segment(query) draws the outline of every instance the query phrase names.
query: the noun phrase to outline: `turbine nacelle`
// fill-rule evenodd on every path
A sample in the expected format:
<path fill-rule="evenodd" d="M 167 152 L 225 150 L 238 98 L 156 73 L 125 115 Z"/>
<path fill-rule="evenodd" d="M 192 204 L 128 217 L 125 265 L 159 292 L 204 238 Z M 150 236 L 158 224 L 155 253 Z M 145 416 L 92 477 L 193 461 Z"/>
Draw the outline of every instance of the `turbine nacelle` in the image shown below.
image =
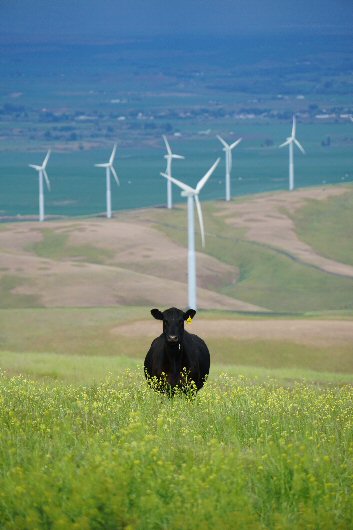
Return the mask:
<path fill-rule="evenodd" d="M 166 174 L 170 177 L 171 177 L 172 171 L 172 163 L 173 159 L 184 159 L 184 156 L 179 155 L 172 153 L 172 151 L 168 141 L 165 135 L 162 135 L 166 148 L 167 152 L 164 156 L 167 162 L 166 170 Z M 172 185 L 170 179 L 167 184 L 167 205 L 168 209 L 172 209 Z"/>
<path fill-rule="evenodd" d="M 293 117 L 293 121 L 291 135 L 290 137 L 287 137 L 286 141 L 282 143 L 279 147 L 281 148 L 287 146 L 289 147 L 289 191 L 292 191 L 294 188 L 294 145 L 296 145 L 301 152 L 305 155 L 305 150 L 297 139 L 296 136 L 296 120 L 294 115 Z"/>
<path fill-rule="evenodd" d="M 232 168 L 232 151 L 242 140 L 242 138 L 237 139 L 236 141 L 229 145 L 221 136 L 217 135 L 218 140 L 222 143 L 225 154 L 226 176 L 225 182 L 226 190 L 226 201 L 229 201 L 231 197 L 230 190 L 230 176 Z"/>
<path fill-rule="evenodd" d="M 170 161 L 173 159 L 183 159 L 186 157 L 172 153 L 172 151 L 168 141 L 165 135 L 163 135 L 163 140 L 164 140 L 167 151 L 167 154 L 163 157 L 168 160 L 166 161 Z"/>
<path fill-rule="evenodd" d="M 112 151 L 109 161 L 108 163 L 95 164 L 95 167 L 99 167 L 107 169 L 112 173 L 115 180 L 118 186 L 120 186 L 120 182 L 116 172 L 113 166 L 114 161 L 117 148 L 117 144 L 115 144 Z"/>
<path fill-rule="evenodd" d="M 279 148 L 281 148 L 291 144 L 295 144 L 303 154 L 306 154 L 304 149 L 303 147 L 298 140 L 294 137 L 289 137 L 284 143 L 279 146 Z"/>
<path fill-rule="evenodd" d="M 288 145 L 293 142 L 293 138 L 292 137 L 288 137 L 285 142 L 280 145 L 279 148 L 281 148 Z"/>
<path fill-rule="evenodd" d="M 164 155 L 164 158 L 167 159 L 185 159 L 185 157 L 180 155 L 174 154 L 170 153 L 172 154 L 168 154 Z"/>
<path fill-rule="evenodd" d="M 306 154 L 305 151 L 303 147 L 297 139 L 296 136 L 296 121 L 295 116 L 293 116 L 293 120 L 291 136 L 287 137 L 286 141 L 279 146 L 279 148 L 281 148 L 294 143 L 303 154 Z"/>
<path fill-rule="evenodd" d="M 181 196 L 184 197 L 186 197 L 198 195 L 198 192 L 196 190 L 190 191 L 185 191 L 185 190 L 181 192 Z"/>
<path fill-rule="evenodd" d="M 29 167 L 33 168 L 44 176 L 48 190 L 50 191 L 50 183 L 49 178 L 46 172 L 46 168 L 51 152 L 50 148 L 47 153 L 41 166 L 32 164 L 29 164 Z"/>
<path fill-rule="evenodd" d="M 195 189 L 182 182 L 170 176 L 165 173 L 160 173 L 163 177 L 172 182 L 182 189 L 181 196 L 189 198 L 193 198 L 195 202 L 199 220 L 201 236 L 202 243 L 202 247 L 206 246 L 205 245 L 205 239 L 203 218 L 202 213 L 201 206 L 198 195 L 218 165 L 220 161 L 219 157 L 216 161 L 206 173 L 200 180 Z"/>
<path fill-rule="evenodd" d="M 223 146 L 223 151 L 228 152 L 232 151 L 237 145 L 239 145 L 242 140 L 242 137 L 238 139 L 234 142 L 232 144 L 228 144 L 221 136 L 217 135 L 217 137 L 224 147 Z"/>

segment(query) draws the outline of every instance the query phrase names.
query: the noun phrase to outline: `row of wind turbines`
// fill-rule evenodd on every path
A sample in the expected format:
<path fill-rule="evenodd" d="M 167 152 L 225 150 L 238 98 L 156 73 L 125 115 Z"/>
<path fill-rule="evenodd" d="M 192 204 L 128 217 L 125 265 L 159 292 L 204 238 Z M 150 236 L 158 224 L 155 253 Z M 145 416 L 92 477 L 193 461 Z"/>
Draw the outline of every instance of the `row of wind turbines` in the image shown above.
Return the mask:
<path fill-rule="evenodd" d="M 173 183 L 182 190 L 181 195 L 187 198 L 188 232 L 188 302 L 189 308 L 197 309 L 196 257 L 195 248 L 195 219 L 194 206 L 196 206 L 200 228 L 202 247 L 205 248 L 205 235 L 203 218 L 199 194 L 213 173 L 220 162 L 220 157 L 215 162 L 200 180 L 194 188 L 177 179 L 172 176 L 172 160 L 185 158 L 183 156 L 173 153 L 166 137 L 163 136 L 167 152 L 164 157 L 167 162 L 166 172 L 160 174 L 167 180 L 167 208 L 172 209 L 172 187 Z M 121 184 L 113 165 L 117 147 L 115 143 L 109 161 L 105 163 L 95 164 L 95 167 L 105 168 L 106 178 L 106 217 L 110 219 L 112 215 L 111 200 L 111 173 L 117 185 Z M 225 154 L 225 201 L 231 201 L 231 185 L 232 151 L 241 143 L 242 137 L 229 145 L 221 136 L 217 136 L 223 147 Z M 296 120 L 294 115 L 291 134 L 279 147 L 289 146 L 289 191 L 294 190 L 294 144 L 305 154 L 304 149 L 296 137 Z M 44 221 L 44 178 L 50 191 L 50 182 L 46 171 L 46 167 L 50 156 L 50 149 L 41 166 L 35 165 L 29 165 L 38 172 L 39 178 L 39 221 Z"/>

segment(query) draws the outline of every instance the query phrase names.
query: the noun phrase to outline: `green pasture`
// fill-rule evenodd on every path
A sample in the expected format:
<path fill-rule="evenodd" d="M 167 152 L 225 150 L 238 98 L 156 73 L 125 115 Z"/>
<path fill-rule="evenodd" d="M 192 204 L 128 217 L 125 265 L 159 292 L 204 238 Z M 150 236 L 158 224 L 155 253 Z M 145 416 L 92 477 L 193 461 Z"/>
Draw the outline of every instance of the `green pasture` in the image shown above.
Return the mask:
<path fill-rule="evenodd" d="M 0 366 L 12 374 L 25 374 L 31 377 L 51 379 L 55 381 L 89 383 L 100 381 L 109 373 L 117 374 L 124 367 L 142 366 L 144 358 L 153 339 L 143 336 L 128 336 L 119 334 L 118 326 L 125 323 L 150 319 L 149 308 L 137 307 L 119 308 L 96 308 L 16 309 L 0 309 Z M 282 379 L 294 380 L 299 378 L 316 381 L 353 381 L 353 369 L 352 344 L 339 344 L 320 346 L 285 340 L 266 340 L 260 339 L 236 340 L 229 337 L 217 338 L 204 336 L 211 352 L 212 364 L 211 377 L 223 370 L 235 374 L 255 375 L 265 377 L 272 374 Z M 201 312 L 197 314 L 196 319 L 224 318 L 231 319 L 255 318 L 229 312 Z M 342 315 L 321 314 L 311 318 L 329 319 L 342 318 Z M 282 317 L 284 325 L 286 320 Z"/>
<path fill-rule="evenodd" d="M 274 344 L 285 357 L 280 360 L 277 353 L 275 362 L 272 358 L 272 348 L 274 343 L 269 342 L 264 349 L 264 343 L 253 341 L 249 341 L 244 348 L 233 341 L 233 348 L 239 351 L 242 355 L 235 358 L 228 357 L 228 362 L 233 364 L 226 364 L 214 361 L 214 351 L 212 341 L 208 341 L 212 357 L 211 369 L 209 381 L 214 381 L 220 374 L 225 373 L 231 376 L 244 376 L 250 379 L 255 383 L 263 382 L 271 378 L 286 386 L 291 386 L 298 381 L 318 384 L 319 386 L 353 384 L 353 371 L 351 363 L 347 362 L 349 350 L 346 349 L 346 364 L 341 363 L 343 356 L 335 355 L 333 360 L 328 361 L 328 352 L 316 349 L 294 347 L 290 344 L 284 343 Z M 44 353 L 0 351 L 0 367 L 8 377 L 21 375 L 35 381 L 41 381 L 47 384 L 59 384 L 89 385 L 99 384 L 109 376 L 116 377 L 127 369 L 131 369 L 142 375 L 143 369 L 144 352 L 137 356 L 109 355 L 77 355 L 62 353 Z M 250 351 L 256 351 L 255 359 L 257 364 L 249 364 L 254 361 L 254 356 L 246 357 L 244 354 Z M 288 364 L 288 356 L 295 350 L 295 363 L 293 355 L 292 362 Z M 315 353 L 318 360 L 323 362 L 312 363 Z M 340 370 L 338 371 L 327 371 L 331 368 Z M 267 349 L 271 355 L 263 352 Z"/>
<path fill-rule="evenodd" d="M 352 517 L 352 462 L 353 446 L 351 417 L 353 366 L 350 346 L 317 347 L 286 341 L 207 339 L 212 358 L 210 376 L 203 389 L 194 397 L 192 392 L 169 399 L 148 387 L 143 374 L 143 362 L 151 338 L 119 335 L 116 328 L 120 324 L 151 318 L 146 307 L 107 308 L 0 309 L 0 519 L 3 530 L 82 529 L 120 530 L 197 529 L 286 530 L 348 528 Z M 195 318 L 243 320 L 243 314 L 229 312 L 200 311 Z M 351 313 L 308 314 L 307 319 L 351 318 Z M 249 315 L 249 320 L 267 319 L 260 315 Z M 286 318 L 283 314 L 279 319 L 285 324 Z"/>
<path fill-rule="evenodd" d="M 351 419 L 352 387 L 346 384 L 321 386 L 305 383 L 283 386 L 278 380 L 220 374 L 209 381 L 197 396 L 179 396 L 169 399 L 156 393 L 146 385 L 141 370 L 129 369 L 109 376 L 101 383 L 80 385 L 53 383 L 50 379 L 39 383 L 28 377 L 0 375 L 0 521 L 4 530 L 64 529 L 123 529 L 128 530 L 181 529 L 289 529 L 314 528 L 328 530 L 349 528 L 352 518 L 352 423 Z"/>

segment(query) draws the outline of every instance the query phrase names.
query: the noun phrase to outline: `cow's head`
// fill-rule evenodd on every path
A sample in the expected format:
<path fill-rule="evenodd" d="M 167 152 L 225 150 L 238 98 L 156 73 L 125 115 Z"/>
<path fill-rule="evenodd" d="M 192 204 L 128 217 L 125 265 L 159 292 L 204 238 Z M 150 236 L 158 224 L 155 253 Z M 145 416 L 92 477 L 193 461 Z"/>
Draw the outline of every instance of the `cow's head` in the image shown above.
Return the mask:
<path fill-rule="evenodd" d="M 173 307 L 162 312 L 158 309 L 152 309 L 151 312 L 152 315 L 155 319 L 163 321 L 163 332 L 166 339 L 168 343 L 174 344 L 178 344 L 182 342 L 184 331 L 184 322 L 189 318 L 193 318 L 197 311 L 190 309 L 185 312 L 179 309 Z"/>

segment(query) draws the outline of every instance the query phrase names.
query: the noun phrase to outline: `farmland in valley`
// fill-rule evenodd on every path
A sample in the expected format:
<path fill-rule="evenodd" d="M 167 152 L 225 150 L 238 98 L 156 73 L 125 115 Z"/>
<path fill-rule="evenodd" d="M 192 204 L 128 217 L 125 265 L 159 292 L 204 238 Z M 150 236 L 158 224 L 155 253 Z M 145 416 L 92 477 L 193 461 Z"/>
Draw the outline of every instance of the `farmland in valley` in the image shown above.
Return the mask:
<path fill-rule="evenodd" d="M 296 185 L 302 187 L 353 181 L 353 126 L 351 121 L 352 65 L 351 40 L 348 36 L 292 36 L 282 39 L 278 36 L 251 38 L 241 36 L 209 42 L 195 39 L 149 39 L 104 43 L 58 44 L 50 46 L 39 44 L 10 46 L 0 40 L 0 75 L 3 83 L 0 92 L 0 217 L 33 216 L 38 212 L 36 176 L 28 164 L 38 164 L 49 147 L 53 151 L 48 170 L 53 190 L 46 194 L 46 213 L 51 216 L 76 216 L 97 214 L 105 210 L 104 176 L 93 164 L 106 160 L 114 143 L 118 142 L 117 167 L 122 187 L 113 190 L 113 209 L 119 211 L 165 204 L 165 184 L 159 175 L 165 168 L 163 134 L 167 135 L 175 151 L 185 156 L 187 160 L 174 164 L 174 175 L 193 183 L 199 179 L 223 151 L 215 135 L 220 134 L 230 141 L 242 136 L 243 141 L 234 153 L 233 194 L 240 196 L 267 191 L 285 190 L 288 186 L 288 152 L 278 147 L 290 133 L 292 116 L 296 112 L 298 123 L 298 137 L 308 154 L 295 153 Z M 203 199 L 212 200 L 224 197 L 224 160 L 203 192 Z M 169 61 L 169 52 L 173 57 L 173 69 Z M 180 202 L 179 193 L 174 196 Z"/>

